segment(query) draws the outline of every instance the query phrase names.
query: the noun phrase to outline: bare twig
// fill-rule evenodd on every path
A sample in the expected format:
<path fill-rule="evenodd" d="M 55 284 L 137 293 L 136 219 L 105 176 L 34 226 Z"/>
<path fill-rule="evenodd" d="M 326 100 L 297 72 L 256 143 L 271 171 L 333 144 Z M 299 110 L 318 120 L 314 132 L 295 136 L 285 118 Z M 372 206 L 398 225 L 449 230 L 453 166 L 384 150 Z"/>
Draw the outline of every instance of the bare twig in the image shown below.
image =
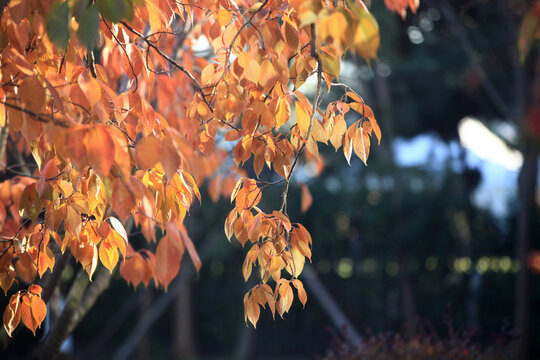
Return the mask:
<path fill-rule="evenodd" d="M 158 47 L 154 43 L 148 39 L 148 36 L 145 36 L 133 28 L 125 22 L 120 23 L 129 31 L 137 36 L 146 43 L 148 47 L 154 49 L 158 54 L 172 65 L 185 74 L 192 81 L 197 92 L 199 92 L 201 96 L 203 101 L 208 105 L 209 109 L 213 112 L 212 108 L 206 99 L 205 95 L 200 84 L 190 71 L 188 70 L 166 54 Z"/>

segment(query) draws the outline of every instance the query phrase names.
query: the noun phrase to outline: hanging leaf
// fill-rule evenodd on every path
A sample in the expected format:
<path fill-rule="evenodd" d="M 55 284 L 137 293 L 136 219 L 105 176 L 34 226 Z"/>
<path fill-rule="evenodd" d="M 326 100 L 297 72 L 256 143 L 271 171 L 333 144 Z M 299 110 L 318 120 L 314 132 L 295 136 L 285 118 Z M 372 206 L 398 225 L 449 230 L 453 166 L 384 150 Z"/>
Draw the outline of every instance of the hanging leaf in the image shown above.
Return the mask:
<path fill-rule="evenodd" d="M 64 50 L 67 46 L 70 35 L 69 22 L 69 7 L 67 1 L 56 0 L 51 6 L 47 14 L 46 23 L 47 34 L 50 40 L 60 48 Z"/>
<path fill-rule="evenodd" d="M 77 31 L 77 35 L 79 39 L 86 48 L 91 51 L 95 48 L 99 39 L 99 15 L 97 7 L 93 4 L 92 4 L 81 12 L 80 18 L 79 27 Z"/>
<path fill-rule="evenodd" d="M 133 3 L 129 0 L 97 0 L 96 3 L 100 13 L 106 19 L 112 22 L 119 22 L 125 19 L 129 21 L 133 19 L 134 14 Z"/>

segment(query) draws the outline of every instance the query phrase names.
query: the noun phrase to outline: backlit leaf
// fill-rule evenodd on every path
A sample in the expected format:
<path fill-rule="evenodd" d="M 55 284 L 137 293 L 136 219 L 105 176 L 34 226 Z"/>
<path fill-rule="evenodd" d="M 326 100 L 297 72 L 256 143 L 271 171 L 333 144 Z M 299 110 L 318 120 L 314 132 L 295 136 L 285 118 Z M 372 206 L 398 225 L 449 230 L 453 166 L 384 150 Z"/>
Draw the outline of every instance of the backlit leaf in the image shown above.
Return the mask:
<path fill-rule="evenodd" d="M 70 35 L 69 26 L 69 10 L 68 1 L 56 0 L 51 6 L 47 14 L 46 24 L 47 34 L 50 40 L 60 48 L 64 50 L 67 46 Z"/>
<path fill-rule="evenodd" d="M 77 31 L 77 36 L 83 45 L 85 45 L 88 50 L 92 50 L 96 47 L 99 37 L 99 14 L 97 8 L 94 4 L 92 4 L 82 11 L 80 18 L 79 27 Z"/>
<path fill-rule="evenodd" d="M 119 22 L 125 19 L 129 21 L 133 19 L 134 12 L 133 5 L 131 0 L 96 0 L 97 8 L 98 6 L 99 11 L 104 18 L 112 22 Z"/>

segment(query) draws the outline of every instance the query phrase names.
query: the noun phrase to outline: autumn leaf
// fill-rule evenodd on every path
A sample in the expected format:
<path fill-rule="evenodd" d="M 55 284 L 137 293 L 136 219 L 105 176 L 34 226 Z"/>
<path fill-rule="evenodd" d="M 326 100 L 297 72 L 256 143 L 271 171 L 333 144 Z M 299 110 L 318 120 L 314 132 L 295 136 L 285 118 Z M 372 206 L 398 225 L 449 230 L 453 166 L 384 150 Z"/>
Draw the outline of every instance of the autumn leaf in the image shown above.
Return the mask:
<path fill-rule="evenodd" d="M 100 262 L 111 272 L 119 264 L 120 274 L 128 284 L 148 286 L 152 280 L 166 289 L 177 275 L 186 248 L 195 269 L 200 272 L 201 258 L 183 223 L 194 200 L 205 201 L 198 188 L 206 183 L 212 200 L 230 196 L 232 206 L 223 228 L 228 239 L 235 237 L 247 252 L 241 269 L 247 281 L 256 270 L 261 281 L 244 297 L 245 319 L 255 327 L 264 308 L 283 316 L 292 307 L 294 286 L 302 305 L 308 297 L 298 279 L 307 258 L 311 259 L 312 240 L 308 230 L 287 214 L 287 192 L 295 171 L 306 163 L 315 164 L 319 174 L 325 165 L 318 147 L 330 143 L 337 149 L 342 146 L 348 164 L 354 151 L 366 164 L 373 136 L 381 140 L 381 132 L 370 107 L 351 89 L 336 102 L 324 97 L 325 83 L 329 93 L 341 72 L 341 62 L 348 48 L 369 60 L 376 56 L 380 40 L 378 24 L 362 1 L 348 1 L 324 5 L 319 1 L 211 3 L 183 4 L 168 1 L 116 0 L 77 1 L 55 0 L 47 1 L 11 1 L 4 12 L 0 63 L 5 84 L 0 91 L 0 126 L 6 129 L 9 154 L 4 156 L 4 167 L 11 169 L 0 184 L 0 220 L 6 241 L 0 262 L 0 285 L 6 294 L 16 285 L 33 284 L 12 296 L 4 312 L 4 326 L 10 337 L 21 320 L 34 334 L 45 319 L 46 309 L 38 284 L 50 269 L 54 274 L 59 265 L 52 250 L 56 245 L 92 278 Z M 268 209 L 264 197 L 269 187 L 285 184 L 280 195 L 281 208 Z M 301 185 L 301 212 L 306 212 L 314 201 L 307 185 Z M 199 38 L 206 38 L 212 48 L 210 58 L 192 48 Z M 26 176 L 13 161 L 12 151 L 20 152 L 32 173 Z M 389 7 L 416 11 L 417 1 L 387 1 Z M 309 77 L 317 82 L 316 93 L 308 98 L 302 86 Z M 345 118 L 350 108 L 362 116 L 348 129 Z M 175 34 L 182 23 L 189 23 L 191 31 L 184 32 L 180 44 Z M 137 252 L 128 241 L 135 232 L 147 242 L 137 240 Z M 294 100 L 295 123 L 288 127 L 291 111 Z M 273 180 L 272 173 L 282 178 Z"/>
<path fill-rule="evenodd" d="M 86 150 L 90 165 L 102 176 L 108 176 L 114 161 L 114 142 L 104 126 L 97 126 L 90 129 L 85 138 Z"/>
<path fill-rule="evenodd" d="M 26 77 L 22 82 L 19 89 L 20 96 L 27 108 L 37 114 L 39 114 L 45 104 L 46 96 L 45 91 L 42 84 L 36 76 Z"/>
<path fill-rule="evenodd" d="M 180 268 L 180 263 L 183 253 L 174 242 L 172 237 L 165 235 L 159 242 L 156 251 L 156 276 L 160 284 L 163 285 L 166 291 L 170 283 L 176 276 Z"/>
<path fill-rule="evenodd" d="M 313 200 L 311 193 L 307 185 L 303 184 L 301 188 L 301 212 L 304 213 L 311 207 Z"/>
<path fill-rule="evenodd" d="M 17 294 L 12 295 L 7 306 L 4 311 L 3 316 L 3 321 L 4 327 L 8 335 L 8 336 L 12 337 L 13 332 L 18 325 L 21 319 L 21 309 L 20 292 L 15 293 Z"/>
<path fill-rule="evenodd" d="M 296 116 L 298 127 L 302 134 L 306 135 L 310 125 L 310 118 L 309 111 L 305 108 L 303 104 L 299 102 L 296 102 L 295 109 Z"/>

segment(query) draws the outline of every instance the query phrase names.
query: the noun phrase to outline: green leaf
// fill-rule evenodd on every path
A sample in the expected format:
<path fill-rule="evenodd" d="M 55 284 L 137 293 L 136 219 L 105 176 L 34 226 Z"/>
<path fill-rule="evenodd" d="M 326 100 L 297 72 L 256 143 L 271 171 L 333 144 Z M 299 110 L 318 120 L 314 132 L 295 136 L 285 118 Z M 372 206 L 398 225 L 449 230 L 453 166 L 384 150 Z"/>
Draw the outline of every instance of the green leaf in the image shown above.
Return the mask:
<path fill-rule="evenodd" d="M 46 26 L 47 32 L 49 39 L 61 49 L 65 49 L 67 46 L 70 34 L 69 27 L 69 11 L 68 2 L 64 1 L 56 0 L 51 6 L 47 15 L 46 22 Z"/>
<path fill-rule="evenodd" d="M 88 50 L 92 50 L 96 47 L 99 37 L 99 14 L 96 6 L 93 4 L 81 12 L 79 27 L 77 31 L 77 35 L 82 44 L 86 46 Z"/>
<path fill-rule="evenodd" d="M 97 0 L 96 3 L 99 11 L 104 18 L 112 22 L 119 22 L 125 19 L 129 21 L 133 20 L 134 11 L 132 2 L 129 0 Z"/>

